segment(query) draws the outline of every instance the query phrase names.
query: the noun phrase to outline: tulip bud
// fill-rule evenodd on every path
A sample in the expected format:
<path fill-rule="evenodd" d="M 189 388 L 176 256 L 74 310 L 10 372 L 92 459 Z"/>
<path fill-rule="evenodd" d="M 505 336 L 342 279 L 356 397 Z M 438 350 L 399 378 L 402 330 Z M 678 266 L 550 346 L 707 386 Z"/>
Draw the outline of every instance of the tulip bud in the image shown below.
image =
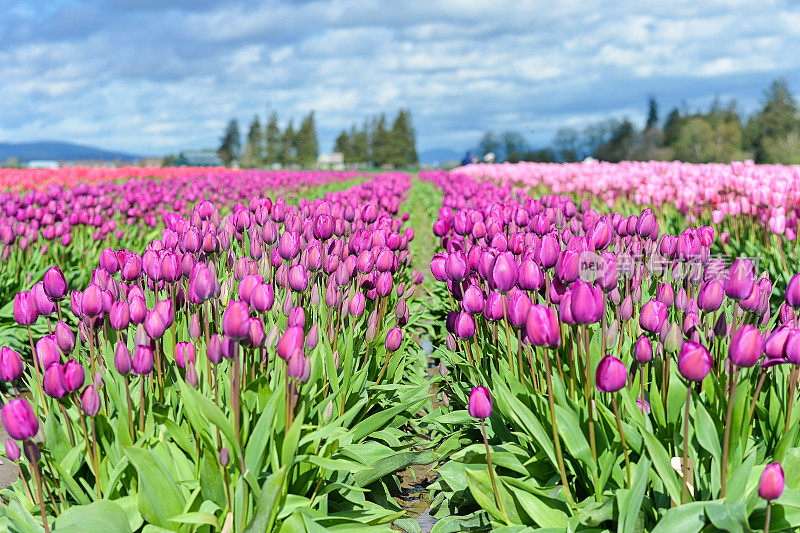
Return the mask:
<path fill-rule="evenodd" d="M 785 482 L 784 473 L 781 466 L 777 461 L 766 466 L 761 477 L 758 491 L 761 498 L 769 501 L 777 499 L 780 497 L 785 487 Z"/>
<path fill-rule="evenodd" d="M 164 334 L 167 328 L 163 316 L 155 310 L 151 310 L 147 312 L 144 322 L 144 329 L 148 336 L 153 339 L 160 339 Z"/>
<path fill-rule="evenodd" d="M 126 344 L 120 341 L 117 344 L 115 351 L 114 365 L 117 372 L 123 376 L 125 376 L 129 374 L 131 370 L 132 364 L 131 356 Z"/>
<path fill-rule="evenodd" d="M 227 467 L 230 462 L 230 456 L 229 451 L 226 447 L 222 447 L 222 448 L 219 453 L 219 462 L 222 467 Z"/>
<path fill-rule="evenodd" d="M 126 330 L 130 321 L 129 308 L 128 304 L 125 302 L 113 302 L 108 317 L 110 326 L 116 330 Z"/>
<path fill-rule="evenodd" d="M 714 325 L 713 330 L 715 336 L 719 338 L 727 336 L 728 332 L 728 326 L 726 318 L 726 314 L 724 313 L 720 313 Z"/>
<path fill-rule="evenodd" d="M 55 327 L 54 332 L 55 341 L 60 350 L 65 354 L 71 353 L 75 345 L 75 338 L 74 334 L 67 324 L 63 322 L 58 322 Z"/>
<path fill-rule="evenodd" d="M 101 404 L 100 396 L 95 385 L 88 385 L 81 394 L 81 408 L 85 414 L 91 417 L 95 416 L 99 412 Z"/>
<path fill-rule="evenodd" d="M 678 356 L 678 368 L 681 375 L 689 381 L 700 382 L 707 376 L 711 369 L 712 363 L 711 355 L 705 347 L 692 341 L 685 341 Z"/>
<path fill-rule="evenodd" d="M 393 327 L 388 331 L 385 341 L 385 347 L 388 351 L 393 352 L 399 349 L 402 342 L 402 332 L 399 327 Z"/>
<path fill-rule="evenodd" d="M 223 358 L 223 350 L 221 341 L 219 335 L 214 334 L 210 337 L 206 352 L 208 360 L 215 364 L 219 364 Z"/>
<path fill-rule="evenodd" d="M 663 340 L 664 348 L 667 353 L 675 353 L 681 348 L 683 340 L 680 329 L 677 324 L 672 323 L 669 327 Z"/>
<path fill-rule="evenodd" d="M 469 414 L 474 418 L 481 419 L 490 418 L 492 411 L 492 401 L 490 393 L 487 388 L 480 386 L 472 388 L 469 398 L 468 409 Z"/>
<path fill-rule="evenodd" d="M 621 361 L 612 355 L 606 355 L 597 366 L 595 379 L 597 388 L 602 392 L 612 393 L 616 392 L 624 387 L 627 380 L 627 368 Z"/>
<path fill-rule="evenodd" d="M 199 382 L 199 378 L 196 370 L 195 363 L 192 361 L 187 364 L 185 376 L 185 380 L 192 388 L 197 388 Z"/>
<path fill-rule="evenodd" d="M 0 418 L 4 427 L 9 435 L 14 439 L 22 441 L 31 439 L 37 434 L 39 427 L 38 421 L 30 404 L 26 398 L 18 398 L 4 404 L 0 410 Z"/>
<path fill-rule="evenodd" d="M 605 335 L 605 342 L 607 346 L 612 346 L 616 344 L 619 339 L 619 326 L 617 320 L 613 320 L 608 326 Z"/>
<path fill-rule="evenodd" d="M 634 347 L 634 355 L 636 360 L 641 364 L 646 364 L 653 358 L 653 352 L 652 345 L 649 338 L 641 335 L 637 340 Z"/>
<path fill-rule="evenodd" d="M 11 438 L 5 440 L 5 452 L 6 456 L 9 460 L 13 462 L 17 462 L 20 458 L 21 454 L 20 449 L 15 440 Z"/>
<path fill-rule="evenodd" d="M 290 378 L 299 380 L 303 374 L 305 363 L 302 348 L 296 349 L 288 360 L 287 365 L 287 372 Z"/>
<path fill-rule="evenodd" d="M 753 263 L 746 259 L 736 259 L 728 270 L 728 275 L 724 282 L 725 292 L 729 297 L 738 301 L 744 300 L 748 298 L 755 288 Z"/>

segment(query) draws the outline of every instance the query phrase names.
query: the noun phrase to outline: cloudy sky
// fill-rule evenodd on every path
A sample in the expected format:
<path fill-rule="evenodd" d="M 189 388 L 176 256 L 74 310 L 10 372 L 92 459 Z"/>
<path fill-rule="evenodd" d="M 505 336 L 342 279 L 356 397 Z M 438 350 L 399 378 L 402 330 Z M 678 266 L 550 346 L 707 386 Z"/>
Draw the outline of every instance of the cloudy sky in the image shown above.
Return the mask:
<path fill-rule="evenodd" d="M 706 106 L 716 96 L 735 98 L 746 112 L 755 109 L 768 82 L 779 75 L 787 78 L 796 92 L 800 91 L 800 6 L 791 0 L 589 1 L 561 0 L 557 2 L 434 0 L 415 2 L 364 0 L 301 1 L 113 0 L 86 2 L 70 0 L 0 1 L 0 141 L 56 139 L 154 155 L 190 148 L 216 147 L 227 119 L 235 115 L 245 129 L 253 115 L 276 109 L 283 121 L 316 110 L 322 151 L 329 151 L 336 133 L 366 115 L 406 107 L 412 109 L 420 151 L 444 147 L 460 151 L 475 145 L 484 130 L 520 130 L 533 145 L 546 144 L 560 126 L 581 126 L 609 115 L 643 121 L 648 94 L 657 96 L 663 112 L 673 105 Z"/>

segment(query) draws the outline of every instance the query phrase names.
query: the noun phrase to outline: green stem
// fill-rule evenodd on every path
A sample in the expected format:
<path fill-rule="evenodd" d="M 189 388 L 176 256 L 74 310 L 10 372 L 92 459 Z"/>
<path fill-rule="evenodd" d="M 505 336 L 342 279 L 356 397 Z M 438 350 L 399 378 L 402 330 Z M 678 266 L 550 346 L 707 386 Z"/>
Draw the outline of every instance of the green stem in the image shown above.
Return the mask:
<path fill-rule="evenodd" d="M 566 492 L 567 497 L 571 502 L 573 499 L 569 487 L 566 474 L 557 426 L 557 422 L 554 405 L 554 400 L 552 386 L 551 368 L 548 354 L 546 352 L 542 355 L 545 363 L 545 372 L 549 406 L 552 423 L 553 438 L 555 446 L 559 471 L 562 483 Z"/>
<path fill-rule="evenodd" d="M 726 492 L 727 470 L 727 464 L 729 451 L 731 422 L 735 396 L 735 392 L 738 374 L 738 369 L 735 365 L 731 378 L 730 395 L 728 403 L 724 436 L 723 445 L 723 452 L 721 466 L 721 491 L 720 496 L 724 499 Z"/>
<path fill-rule="evenodd" d="M 683 460 L 682 465 L 682 475 L 683 481 L 681 501 L 682 504 L 687 502 L 688 482 L 688 454 L 689 442 L 688 438 L 689 430 L 689 420 L 691 396 L 691 383 L 687 387 L 687 393 L 685 409 L 684 426 Z"/>
<path fill-rule="evenodd" d="M 480 419 L 482 433 L 487 455 L 487 462 L 489 474 L 493 489 L 496 503 L 499 511 L 504 515 L 505 515 L 500 499 L 496 483 L 493 466 L 492 466 L 490 450 L 486 433 L 484 419 Z"/>
<path fill-rule="evenodd" d="M 588 331 L 585 325 L 581 327 L 584 340 L 585 367 L 584 391 L 586 398 L 588 416 L 590 443 L 592 458 L 594 464 L 593 475 L 595 499 L 599 502 L 601 499 L 601 489 L 598 477 L 597 466 L 597 456 L 594 423 L 594 410 L 592 402 L 591 361 L 589 346 Z"/>

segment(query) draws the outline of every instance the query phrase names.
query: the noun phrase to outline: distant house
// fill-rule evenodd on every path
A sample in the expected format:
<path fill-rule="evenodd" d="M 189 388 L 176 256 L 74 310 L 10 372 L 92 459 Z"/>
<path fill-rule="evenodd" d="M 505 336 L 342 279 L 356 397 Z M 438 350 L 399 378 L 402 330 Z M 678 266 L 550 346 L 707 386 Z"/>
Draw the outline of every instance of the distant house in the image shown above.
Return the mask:
<path fill-rule="evenodd" d="M 328 154 L 320 154 L 317 159 L 317 167 L 321 169 L 342 170 L 345 168 L 344 163 L 344 153 L 335 152 Z"/>
<path fill-rule="evenodd" d="M 58 162 L 54 160 L 32 160 L 27 163 L 27 167 L 33 169 L 56 169 L 60 166 Z"/>
<path fill-rule="evenodd" d="M 188 151 L 180 153 L 174 166 L 224 166 L 224 163 L 216 153 L 212 151 Z"/>

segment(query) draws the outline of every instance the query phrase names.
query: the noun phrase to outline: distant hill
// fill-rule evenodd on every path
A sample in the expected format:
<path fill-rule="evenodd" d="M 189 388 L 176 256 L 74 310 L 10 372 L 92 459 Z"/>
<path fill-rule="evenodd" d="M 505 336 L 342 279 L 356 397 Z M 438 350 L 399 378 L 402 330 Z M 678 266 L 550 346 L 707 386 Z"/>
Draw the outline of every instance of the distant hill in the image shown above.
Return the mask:
<path fill-rule="evenodd" d="M 104 160 L 111 161 L 115 160 L 130 161 L 141 159 L 141 155 L 105 150 L 94 147 L 64 142 L 50 141 L 38 141 L 36 142 L 12 143 L 0 143 L 0 162 L 5 161 L 10 158 L 17 158 L 24 162 L 35 160 L 73 161 L 78 160 Z"/>
<path fill-rule="evenodd" d="M 437 148 L 433 149 L 425 150 L 419 153 L 419 161 L 424 164 L 444 163 L 448 161 L 460 161 L 464 156 L 465 152 L 460 152 L 452 149 L 442 148 Z"/>

